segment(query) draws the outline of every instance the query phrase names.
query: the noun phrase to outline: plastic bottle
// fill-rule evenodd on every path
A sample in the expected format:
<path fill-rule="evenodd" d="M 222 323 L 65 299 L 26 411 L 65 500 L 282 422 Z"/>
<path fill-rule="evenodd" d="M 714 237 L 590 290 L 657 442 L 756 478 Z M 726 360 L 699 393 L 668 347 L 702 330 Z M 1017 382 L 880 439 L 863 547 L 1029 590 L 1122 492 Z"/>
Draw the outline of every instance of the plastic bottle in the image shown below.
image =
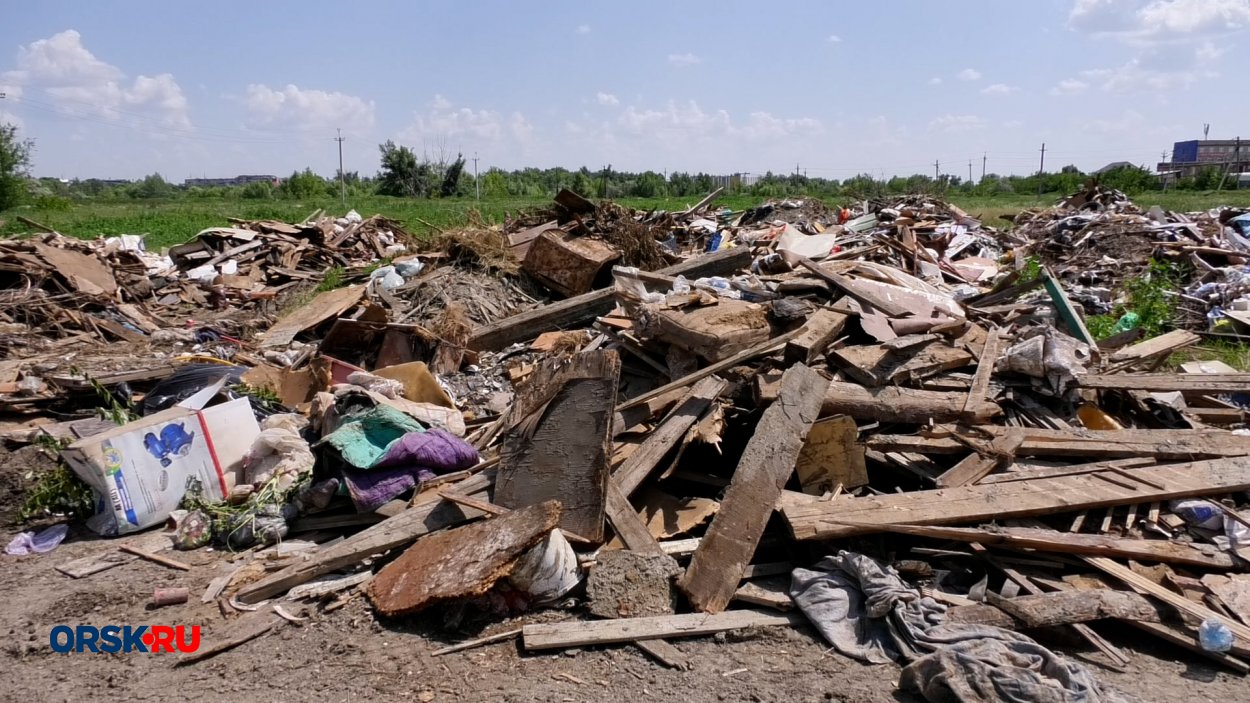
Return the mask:
<path fill-rule="evenodd" d="M 1121 316 L 1115 325 L 1113 331 L 1115 333 L 1122 333 L 1136 328 L 1140 323 L 1140 318 L 1138 314 L 1134 312 L 1127 312 Z"/>
<path fill-rule="evenodd" d="M 1234 635 L 1222 621 L 1214 618 L 1209 618 L 1202 623 L 1199 630 L 1199 642 L 1203 650 L 1211 652 L 1227 652 L 1233 647 Z"/>

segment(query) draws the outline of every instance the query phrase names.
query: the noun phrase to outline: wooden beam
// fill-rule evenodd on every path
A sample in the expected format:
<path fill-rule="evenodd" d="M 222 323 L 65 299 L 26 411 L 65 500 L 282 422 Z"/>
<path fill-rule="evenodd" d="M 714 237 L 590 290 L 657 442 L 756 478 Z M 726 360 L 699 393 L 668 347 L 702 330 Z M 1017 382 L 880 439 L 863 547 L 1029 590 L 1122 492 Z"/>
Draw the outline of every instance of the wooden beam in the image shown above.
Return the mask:
<path fill-rule="evenodd" d="M 625 496 L 630 496 L 647 477 L 672 448 L 676 446 L 710 405 L 728 386 L 728 382 L 716 377 L 710 377 L 698 381 L 687 395 L 669 415 L 613 473 L 612 478 Z"/>
<path fill-rule="evenodd" d="M 939 488 L 947 488 L 975 484 L 988 475 L 1000 465 L 1011 460 L 1023 441 L 1023 435 L 1018 432 L 1009 432 L 996 438 L 990 444 L 990 452 L 986 453 L 975 451 L 956 465 L 938 477 L 936 483 Z"/>
<path fill-rule="evenodd" d="M 982 427 L 983 431 L 995 437 L 1003 436 L 1011 431 L 1021 432 L 1024 437 L 1017 456 L 1077 457 L 1093 459 L 1129 457 L 1151 457 L 1161 460 L 1189 460 L 1203 458 L 1250 456 L 1250 437 L 1241 437 L 1225 430 L 1116 430 L 1106 431 L 992 427 Z M 957 454 L 967 449 L 965 444 L 948 436 L 876 435 L 866 440 L 866 448 L 884 452 L 914 452 L 926 454 Z"/>
<path fill-rule="evenodd" d="M 821 416 L 844 414 L 862 420 L 919 424 L 951 422 L 963 418 L 981 424 L 1002 412 L 998 405 L 987 401 L 979 402 L 968 408 L 964 403 L 966 397 L 964 393 L 921 390 L 892 386 L 869 389 L 856 384 L 835 381 L 829 385 L 821 410 Z"/>
<path fill-rule="evenodd" d="M 732 598 L 746 566 L 749 562 L 784 486 L 791 474 L 810 428 L 817 418 L 824 391 L 824 380 L 816 371 L 802 364 L 796 364 L 785 371 L 777 402 L 766 409 L 744 451 L 719 509 L 684 575 L 679 578 L 678 585 L 687 595 L 694 607 L 704 612 L 718 612 L 724 609 Z"/>
<path fill-rule="evenodd" d="M 1143 373 L 1139 374 L 1112 374 L 1108 375 L 1086 374 L 1077 377 L 1077 384 L 1080 388 L 1104 390 L 1134 390 L 1164 392 L 1175 391 L 1190 393 L 1229 393 L 1250 391 L 1250 373 L 1208 374 Z"/>
<path fill-rule="evenodd" d="M 785 345 L 784 359 L 787 364 L 803 363 L 810 365 L 822 354 L 827 346 L 839 335 L 849 319 L 847 315 L 822 308 L 815 311 L 803 326 L 803 332 Z"/>
<path fill-rule="evenodd" d="M 1113 618 L 1157 622 L 1167 613 L 1160 613 L 1161 606 L 1136 593 L 1109 589 L 1091 589 L 1042 593 L 1011 598 L 997 598 L 986 604 L 953 607 L 946 612 L 946 622 L 995 624 L 1012 630 L 1017 627 L 1032 628 L 1060 626 Z"/>
<path fill-rule="evenodd" d="M 799 626 L 806 624 L 806 618 L 801 612 L 785 613 L 774 613 L 750 610 L 737 610 L 713 614 L 697 613 L 679 615 L 524 625 L 523 630 L 523 645 L 526 650 L 537 650 L 598 645 L 714 634 L 719 632 L 746 628 L 784 625 Z"/>
<path fill-rule="evenodd" d="M 997 326 L 989 331 L 982 351 L 978 359 L 978 365 L 968 394 L 962 407 L 961 415 L 967 417 L 973 422 L 977 422 L 975 409 L 980 405 L 990 400 L 988 396 L 988 390 L 998 355 L 1000 343 L 1000 330 Z"/>
<path fill-rule="evenodd" d="M 617 535 L 628 549 L 642 553 L 655 554 L 664 553 L 661 547 L 618 485 L 615 480 L 610 480 L 607 488 L 605 508 L 608 521 Z"/>
<path fill-rule="evenodd" d="M 547 331 L 576 327 L 610 311 L 616 305 L 613 288 L 605 288 L 556 302 L 500 320 L 494 323 L 477 327 L 467 343 L 468 348 L 476 351 L 497 350 L 516 342 L 532 339 Z M 749 265 L 753 256 L 748 247 L 734 247 L 703 256 L 698 256 L 657 272 L 669 276 L 685 275 L 689 278 L 719 275 L 729 275 Z"/>
<path fill-rule="evenodd" d="M 968 523 L 996 519 L 1042 515 L 1127 504 L 1227 493 L 1250 488 L 1250 460 L 1243 458 L 1226 458 L 1124 470 L 1116 475 L 1132 488 L 1096 479 L 1094 474 L 1067 476 L 1009 483 L 968 486 L 822 502 L 785 505 L 781 512 L 797 539 L 830 539 L 880 531 L 889 525 L 918 524 L 934 525 Z"/>
<path fill-rule="evenodd" d="M 1065 533 L 1047 529 L 1023 527 L 962 528 L 926 525 L 891 525 L 882 528 L 886 531 L 918 537 L 974 543 L 991 546 L 1034 550 L 1055 553 L 1083 554 L 1188 565 L 1215 570 L 1228 570 L 1236 568 L 1236 563 L 1231 555 L 1213 548 L 1208 552 L 1186 544 L 1160 540 L 1117 538 L 1099 535 Z"/>

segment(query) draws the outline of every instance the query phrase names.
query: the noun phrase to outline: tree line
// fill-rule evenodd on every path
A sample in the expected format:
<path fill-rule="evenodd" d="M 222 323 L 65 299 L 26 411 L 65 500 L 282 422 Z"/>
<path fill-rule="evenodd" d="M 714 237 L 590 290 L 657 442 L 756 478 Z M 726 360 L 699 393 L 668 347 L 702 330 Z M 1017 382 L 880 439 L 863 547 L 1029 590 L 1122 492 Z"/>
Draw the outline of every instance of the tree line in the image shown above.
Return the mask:
<path fill-rule="evenodd" d="M 699 197 L 722 185 L 731 193 L 770 198 L 805 195 L 858 198 L 909 193 L 955 193 L 984 196 L 1045 193 L 1066 193 L 1076 190 L 1090 176 L 1071 164 L 1055 172 L 1024 176 L 989 174 L 974 182 L 952 175 L 931 176 L 919 174 L 882 179 L 865 173 L 844 180 L 769 172 L 752 178 L 677 171 L 672 173 L 619 171 L 610 167 L 601 169 L 531 168 L 507 170 L 492 167 L 475 179 L 461 154 L 421 154 L 389 140 L 379 145 L 380 171 L 371 177 L 351 172 L 326 178 L 305 168 L 273 183 L 265 181 L 226 187 L 188 187 L 169 182 L 157 172 L 137 181 L 32 179 L 28 175 L 31 153 L 30 143 L 19 138 L 15 127 L 0 125 L 0 211 L 25 202 L 45 207 L 66 206 L 80 200 L 273 199 L 309 199 L 339 195 L 341 186 L 349 197 L 377 195 L 414 198 L 470 198 L 479 192 L 483 199 L 549 197 L 564 188 L 595 198 Z M 1159 178 L 1143 166 L 1127 165 L 1097 174 L 1101 183 L 1132 195 L 1164 187 Z M 1168 186 L 1184 190 L 1210 190 L 1219 186 L 1224 174 L 1217 168 L 1210 168 Z"/>

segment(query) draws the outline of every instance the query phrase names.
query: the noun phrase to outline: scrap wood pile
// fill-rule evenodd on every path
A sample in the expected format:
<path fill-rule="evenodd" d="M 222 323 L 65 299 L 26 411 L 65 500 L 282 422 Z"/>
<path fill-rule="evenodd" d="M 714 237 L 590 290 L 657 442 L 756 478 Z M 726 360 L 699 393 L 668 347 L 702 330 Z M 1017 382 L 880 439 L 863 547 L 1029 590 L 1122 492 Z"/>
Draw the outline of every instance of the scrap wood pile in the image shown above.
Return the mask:
<path fill-rule="evenodd" d="M 1244 673 L 1250 670 L 1250 586 L 1241 556 L 1249 540 L 1250 438 L 1245 428 L 1250 376 L 1204 362 L 1170 373 L 1149 372 L 1166 356 L 1199 340 L 1183 329 L 1118 348 L 1094 345 L 1061 281 L 1044 272 L 1036 284 L 999 271 L 1002 253 L 1021 242 L 934 198 L 907 198 L 794 222 L 726 218 L 649 235 L 662 244 L 671 237 L 690 256 L 657 271 L 607 266 L 610 286 L 596 287 L 608 259 L 586 253 L 611 240 L 584 230 L 591 213 L 572 215 L 528 240 L 550 239 L 570 256 L 523 258 L 526 272 L 537 279 L 589 282 L 586 291 L 483 324 L 467 322 L 463 310 L 445 310 L 427 326 L 398 321 L 376 285 L 327 291 L 280 319 L 258 343 L 278 365 L 257 364 L 242 377 L 249 386 L 267 388 L 292 410 L 255 420 L 246 396 L 213 405 L 213 385 L 184 404 L 70 445 L 63 457 L 102 493 L 115 492 L 103 445 L 126 449 L 123 483 L 198 449 L 187 418 L 230 432 L 189 492 L 179 479 L 144 516 L 109 507 L 93 523 L 104 532 L 123 535 L 174 519 L 161 547 L 251 549 L 270 566 L 215 578 L 204 592 L 234 618 L 227 641 L 340 607 L 362 593 L 383 620 L 454 607 L 486 621 L 520 617 L 523 624 L 464 646 L 519 636 L 526 651 L 630 642 L 665 664 L 681 666 L 682 654 L 667 640 L 747 627 L 810 624 L 841 653 L 869 663 L 901 662 L 903 686 L 940 701 L 947 687 L 994 688 L 1036 683 L 1037 701 L 1081 690 L 1117 701 L 1086 669 L 1025 636 L 1069 627 L 1117 666 L 1130 656 L 1085 623 L 1115 618 Z M 528 610 L 572 607 L 567 622 L 524 623 Z M 1022 655 L 1044 662 L 1038 671 L 1019 668 Z M 1045 301 L 1019 301 L 1040 285 Z M 90 573 L 91 564 L 70 564 L 67 574 Z M 279 598 L 285 610 L 251 609 Z"/>

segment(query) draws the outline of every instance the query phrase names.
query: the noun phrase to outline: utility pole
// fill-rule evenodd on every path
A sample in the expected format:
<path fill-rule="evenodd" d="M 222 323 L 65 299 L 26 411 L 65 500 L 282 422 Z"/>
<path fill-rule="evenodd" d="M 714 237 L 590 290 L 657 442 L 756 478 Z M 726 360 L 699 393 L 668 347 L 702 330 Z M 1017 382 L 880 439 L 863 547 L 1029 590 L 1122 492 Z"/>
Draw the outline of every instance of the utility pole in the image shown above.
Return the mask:
<path fill-rule="evenodd" d="M 969 175 L 968 179 L 969 183 L 972 183 L 972 160 L 970 159 L 968 163 L 968 171 Z"/>
<path fill-rule="evenodd" d="M 480 180 L 478 176 L 478 156 L 476 151 L 473 158 L 474 166 L 474 174 L 475 184 L 476 200 L 480 201 Z"/>
<path fill-rule="evenodd" d="M 342 204 L 346 206 L 345 181 L 345 176 L 344 171 L 342 145 L 345 138 L 341 136 L 341 128 L 336 129 L 337 135 L 335 139 L 338 143 L 339 167 L 339 172 L 340 192 Z"/>
<path fill-rule="evenodd" d="M 935 178 L 934 176 L 935 183 L 939 178 L 939 167 L 940 165 L 938 160 L 935 160 L 934 166 L 935 168 Z"/>
<path fill-rule="evenodd" d="M 1044 159 L 1046 148 L 1045 142 L 1043 142 L 1040 149 L 1041 157 L 1039 164 L 1038 181 L 1038 189 L 1037 193 L 1039 197 L 1042 194 L 1043 182 L 1042 176 L 1044 172 Z"/>
<path fill-rule="evenodd" d="M 986 175 L 987 152 L 983 152 L 982 166 L 981 179 L 984 180 Z"/>

